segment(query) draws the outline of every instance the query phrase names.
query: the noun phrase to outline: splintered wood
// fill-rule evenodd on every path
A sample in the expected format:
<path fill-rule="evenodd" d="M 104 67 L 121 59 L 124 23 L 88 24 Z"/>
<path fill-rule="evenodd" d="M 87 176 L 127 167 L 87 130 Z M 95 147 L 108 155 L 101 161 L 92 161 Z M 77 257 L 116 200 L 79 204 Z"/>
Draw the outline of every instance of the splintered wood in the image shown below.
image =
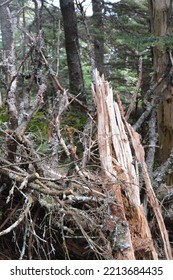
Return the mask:
<path fill-rule="evenodd" d="M 114 259 L 158 259 L 157 253 L 154 244 L 143 206 L 140 200 L 140 182 L 139 178 L 141 177 L 144 184 L 150 205 L 153 209 L 157 220 L 164 246 L 164 251 L 166 259 L 172 259 L 171 251 L 168 236 L 161 213 L 160 207 L 152 187 L 147 170 L 145 158 L 144 150 L 140 142 L 140 137 L 126 121 L 124 117 L 119 111 L 123 111 L 120 102 L 113 101 L 113 94 L 112 89 L 107 81 L 105 81 L 104 76 L 100 77 L 97 69 L 95 72 L 95 80 L 92 86 L 92 91 L 95 104 L 97 111 L 97 131 L 98 143 L 101 165 L 101 175 L 107 186 L 108 191 L 112 191 L 115 196 L 115 203 L 112 207 L 112 216 L 115 220 L 116 224 L 116 232 L 115 237 L 116 241 Z M 139 171 L 139 166 L 143 168 Z"/>

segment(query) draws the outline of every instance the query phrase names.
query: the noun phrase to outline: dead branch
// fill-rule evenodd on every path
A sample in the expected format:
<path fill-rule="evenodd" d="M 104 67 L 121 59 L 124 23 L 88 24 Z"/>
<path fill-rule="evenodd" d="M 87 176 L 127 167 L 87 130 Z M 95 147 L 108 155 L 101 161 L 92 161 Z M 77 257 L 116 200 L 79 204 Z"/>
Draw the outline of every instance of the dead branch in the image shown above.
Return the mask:
<path fill-rule="evenodd" d="M 156 113 L 154 109 L 151 114 L 151 115 L 148 126 L 149 126 L 149 140 L 147 152 L 146 161 L 147 166 L 149 175 L 152 182 L 153 170 L 154 162 L 155 158 L 156 146 L 158 138 L 158 134 L 156 132 Z"/>
<path fill-rule="evenodd" d="M 138 75 L 138 79 L 135 90 L 134 91 L 131 102 L 129 106 L 125 116 L 126 120 L 128 120 L 130 116 L 130 115 L 134 109 L 138 93 L 139 90 L 141 86 L 142 78 L 142 57 L 143 56 L 139 57 L 139 61 L 138 70 L 139 74 Z"/>
<path fill-rule="evenodd" d="M 155 182 L 154 183 L 154 187 L 157 188 L 162 182 L 163 184 L 165 180 L 168 175 L 172 173 L 173 157 L 173 148 L 168 159 L 158 168 L 154 171 L 153 177 Z"/>
<path fill-rule="evenodd" d="M 0 8 L 1 7 L 10 3 L 11 2 L 13 1 L 11 0 L 8 0 L 4 1 L 4 2 L 0 4 Z"/>
<path fill-rule="evenodd" d="M 19 183 L 21 183 L 21 189 L 25 181 L 26 185 L 29 182 L 31 182 L 39 178 L 39 174 L 37 173 L 29 174 L 27 175 L 22 173 L 22 174 L 16 172 L 12 170 L 6 168 L 0 167 L 0 170 L 1 174 L 6 175 L 9 179 L 17 181 Z"/>
<path fill-rule="evenodd" d="M 23 220 L 27 215 L 28 214 L 33 202 L 31 197 L 27 197 L 26 200 L 25 205 L 26 203 L 25 208 L 20 215 L 17 221 L 15 222 L 10 226 L 6 229 L 0 232 L 0 236 L 4 235 L 9 233 L 17 227 Z"/>
<path fill-rule="evenodd" d="M 138 120 L 133 126 L 134 130 L 136 131 L 140 128 L 142 124 L 150 114 L 152 110 L 153 109 L 157 106 L 161 97 L 161 95 L 164 91 L 166 86 L 165 83 L 165 79 L 167 75 L 168 74 L 163 74 L 158 81 L 147 91 L 144 102 L 146 105 L 146 109 L 142 114 Z"/>
<path fill-rule="evenodd" d="M 40 53 L 42 57 L 44 62 L 45 62 L 45 64 L 49 71 L 49 73 L 53 79 L 58 89 L 62 91 L 63 93 L 64 89 L 61 85 L 56 75 L 53 70 L 50 66 L 50 65 L 45 56 L 42 50 L 40 48 Z"/>
<path fill-rule="evenodd" d="M 138 120 L 133 126 L 133 128 L 135 131 L 139 130 L 139 129 L 143 123 L 147 118 L 150 114 L 153 108 L 154 108 L 154 104 L 153 104 L 149 102 L 148 101 L 146 109 L 142 114 Z"/>
<path fill-rule="evenodd" d="M 37 95 L 35 99 L 32 103 L 29 110 L 23 114 L 23 119 L 21 120 L 21 124 L 17 127 L 16 132 L 18 138 L 19 136 L 19 138 L 23 136 L 30 121 L 33 115 L 40 107 L 44 102 L 43 96 L 47 88 L 46 84 L 44 83 L 42 83 L 39 87 Z"/>

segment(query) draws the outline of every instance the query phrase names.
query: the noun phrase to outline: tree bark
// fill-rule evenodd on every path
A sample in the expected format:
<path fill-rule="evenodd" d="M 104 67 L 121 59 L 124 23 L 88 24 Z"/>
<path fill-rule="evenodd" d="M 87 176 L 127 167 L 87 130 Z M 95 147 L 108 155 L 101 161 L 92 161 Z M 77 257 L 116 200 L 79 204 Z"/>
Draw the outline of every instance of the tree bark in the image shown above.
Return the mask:
<path fill-rule="evenodd" d="M 63 18 L 64 29 L 65 35 L 65 43 L 67 58 L 69 76 L 70 90 L 72 94 L 77 95 L 80 93 L 79 98 L 80 100 L 85 101 L 84 90 L 84 84 L 82 71 L 80 55 L 78 34 L 77 25 L 77 19 L 73 0 L 60 0 L 60 5 Z"/>
<path fill-rule="evenodd" d="M 102 75 L 104 72 L 104 35 L 103 20 L 103 16 L 102 12 L 103 6 L 103 1 L 101 0 L 92 0 L 93 17 L 94 35 L 94 44 L 95 62 L 95 66 Z"/>
<path fill-rule="evenodd" d="M 15 63 L 16 63 L 15 51 L 13 33 L 13 26 L 11 14 L 9 8 L 7 3 L 6 5 L 0 6 L 1 31 L 2 33 L 3 55 L 4 71 L 7 87 L 7 97 L 6 101 L 8 109 L 9 123 L 9 135 L 7 138 L 8 154 L 8 158 L 11 162 L 15 160 L 15 155 L 17 147 L 17 143 L 13 137 L 14 132 L 18 125 L 18 113 L 16 93 L 17 82 L 16 75 L 16 67 Z M 0 0 L 0 4 L 3 4 L 4 0 Z"/>
<path fill-rule="evenodd" d="M 156 41 L 155 45 L 153 48 L 153 55 L 154 77 L 154 81 L 158 82 L 161 77 L 165 74 L 165 78 L 159 87 L 159 88 L 155 94 L 157 94 L 160 100 L 158 111 L 157 119 L 158 123 L 159 141 L 160 149 L 160 158 L 162 162 L 166 160 L 169 156 L 173 146 L 173 85 L 172 81 L 173 61 L 171 61 L 172 55 L 172 51 L 166 46 L 166 42 L 171 34 L 172 30 L 171 26 L 173 13 L 172 0 L 164 1 L 154 0 L 149 0 L 149 5 L 151 28 L 151 32 L 154 36 Z"/>

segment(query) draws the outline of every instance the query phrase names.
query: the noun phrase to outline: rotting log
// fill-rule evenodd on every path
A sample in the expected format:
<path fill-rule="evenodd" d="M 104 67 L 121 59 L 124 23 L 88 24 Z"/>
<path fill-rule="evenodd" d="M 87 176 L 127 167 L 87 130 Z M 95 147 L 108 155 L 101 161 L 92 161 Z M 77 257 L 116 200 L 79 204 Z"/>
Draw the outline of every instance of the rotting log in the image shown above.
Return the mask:
<path fill-rule="evenodd" d="M 101 175 L 107 184 L 107 188 L 113 192 L 115 196 L 116 206 L 112 206 L 112 216 L 114 219 L 114 235 L 116 227 L 116 239 L 114 259 L 158 259 L 157 254 L 152 237 L 143 206 L 140 200 L 140 184 L 138 167 L 142 164 L 142 170 L 141 175 L 144 182 L 150 205 L 155 213 L 164 246 L 164 252 L 166 259 L 172 259 L 171 250 L 168 236 L 161 213 L 158 201 L 153 190 L 146 166 L 144 150 L 140 142 L 140 136 L 126 121 L 122 113 L 122 108 L 120 102 L 114 102 L 112 89 L 107 81 L 105 81 L 104 76 L 100 77 L 97 69 L 95 72 L 95 83 L 92 87 L 92 91 L 97 111 L 97 118 L 98 144 L 102 171 Z"/>

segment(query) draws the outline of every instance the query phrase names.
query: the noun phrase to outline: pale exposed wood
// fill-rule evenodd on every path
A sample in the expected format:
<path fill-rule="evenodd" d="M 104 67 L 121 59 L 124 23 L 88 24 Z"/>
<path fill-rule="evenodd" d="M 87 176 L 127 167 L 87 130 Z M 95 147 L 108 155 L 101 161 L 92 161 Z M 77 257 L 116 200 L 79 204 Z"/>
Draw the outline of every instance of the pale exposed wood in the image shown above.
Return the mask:
<path fill-rule="evenodd" d="M 95 73 L 95 89 L 93 88 L 93 94 L 95 99 L 95 103 L 97 107 L 98 121 L 98 129 L 97 127 L 98 135 L 98 142 L 101 165 L 104 172 L 104 176 L 103 179 L 107 179 L 109 183 L 108 185 L 110 190 L 114 192 L 118 210 L 117 212 L 116 209 L 112 210 L 112 215 L 116 222 L 118 215 L 119 222 L 128 225 L 128 223 L 125 216 L 125 212 L 123 202 L 121 195 L 120 185 L 116 185 L 117 181 L 117 172 L 113 165 L 112 148 L 112 141 L 110 125 L 109 126 L 110 117 L 108 113 L 108 107 L 112 109 L 110 113 L 113 113 L 113 103 L 109 103 L 109 98 L 112 98 L 111 93 L 109 96 L 109 86 L 108 82 L 105 82 L 104 77 L 100 78 L 97 70 Z M 128 259 L 135 259 L 134 250 L 133 251 L 132 241 L 130 235 L 129 227 L 127 226 L 125 232 L 121 233 L 123 241 L 121 243 L 121 247 L 124 244 L 123 250 L 119 250 L 115 258 Z"/>
<path fill-rule="evenodd" d="M 138 150 L 136 146 L 135 147 L 137 155 L 136 158 L 137 164 L 135 165 L 134 157 L 131 146 L 132 139 L 128 140 L 129 134 L 127 131 L 127 123 L 121 115 L 118 104 L 113 101 L 113 93 L 108 82 L 104 80 L 104 76 L 100 77 L 97 71 L 95 73 L 95 87 L 92 88 L 95 102 L 97 108 L 98 142 L 101 166 L 104 172 L 102 172 L 103 180 L 107 181 L 107 188 L 115 193 L 115 199 L 118 206 L 114 206 L 112 210 L 112 214 L 115 220 L 121 221 L 121 224 L 126 224 L 126 230 L 121 233 L 123 240 L 119 239 L 119 246 L 124 245 L 124 249 L 121 249 L 114 254 L 115 259 L 136 259 L 136 254 L 139 258 L 138 252 L 140 251 L 145 259 L 158 259 L 156 250 L 155 250 L 151 234 L 145 215 L 144 209 L 140 202 L 139 182 L 138 171 L 136 167 L 139 161 L 144 158 L 144 151 Z M 134 142 L 133 146 L 139 144 L 138 142 Z"/>
<path fill-rule="evenodd" d="M 156 217 L 159 227 L 161 236 L 163 241 L 165 253 L 167 259 L 172 259 L 171 247 L 170 246 L 168 234 L 164 223 L 161 211 L 158 200 L 154 192 L 149 176 L 147 169 L 147 166 L 145 160 L 144 148 L 142 146 L 140 142 L 140 138 L 139 134 L 135 132 L 131 126 L 126 121 L 126 127 L 128 130 L 137 159 L 142 165 L 142 172 L 148 197 L 151 207 L 152 207 Z"/>

